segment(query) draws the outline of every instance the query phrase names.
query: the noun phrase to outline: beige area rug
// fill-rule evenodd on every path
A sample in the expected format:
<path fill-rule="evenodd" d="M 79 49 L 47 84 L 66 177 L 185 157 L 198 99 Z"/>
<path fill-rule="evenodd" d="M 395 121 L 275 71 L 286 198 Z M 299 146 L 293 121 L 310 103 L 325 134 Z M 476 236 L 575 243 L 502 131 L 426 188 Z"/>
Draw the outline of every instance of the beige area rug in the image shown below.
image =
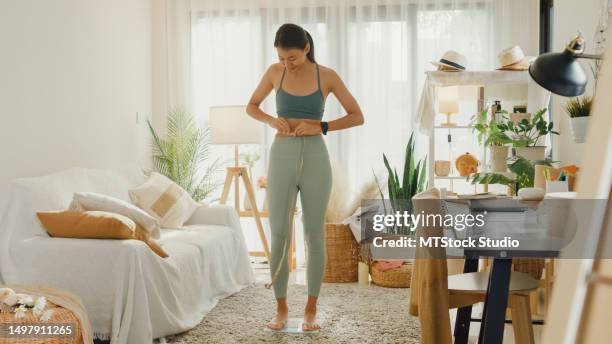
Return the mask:
<path fill-rule="evenodd" d="M 318 320 L 323 329 L 317 334 L 300 334 L 269 332 L 264 330 L 265 323 L 274 316 L 275 305 L 272 291 L 265 288 L 260 284 L 247 288 L 236 294 L 220 301 L 218 305 L 204 318 L 201 324 L 188 332 L 167 338 L 168 343 L 355 343 L 419 343 L 419 326 L 418 319 L 408 314 L 408 303 L 409 289 L 384 288 L 376 286 L 364 287 L 354 283 L 348 284 L 323 284 L 318 309 Z M 288 291 L 288 300 L 291 318 L 301 317 L 306 298 L 306 287 L 302 285 L 290 285 Z"/>

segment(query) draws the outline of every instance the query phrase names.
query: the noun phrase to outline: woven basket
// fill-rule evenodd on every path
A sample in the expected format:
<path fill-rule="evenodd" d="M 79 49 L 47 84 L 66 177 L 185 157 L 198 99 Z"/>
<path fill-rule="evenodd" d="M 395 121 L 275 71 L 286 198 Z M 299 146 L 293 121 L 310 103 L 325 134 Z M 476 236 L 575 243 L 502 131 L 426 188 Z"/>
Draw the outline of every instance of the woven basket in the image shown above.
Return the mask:
<path fill-rule="evenodd" d="M 378 262 L 375 262 L 370 265 L 370 273 L 373 283 L 380 286 L 384 287 L 397 288 L 409 288 L 411 279 L 412 268 L 413 266 L 412 262 L 407 262 L 406 264 L 402 264 L 401 267 L 388 270 L 384 271 L 381 271 L 377 268 Z"/>
<path fill-rule="evenodd" d="M 514 258 L 512 261 L 514 271 L 522 272 L 531 275 L 534 279 L 539 280 L 541 279 L 543 274 L 543 270 L 545 266 L 545 260 L 541 258 Z"/>
<path fill-rule="evenodd" d="M 327 223 L 325 230 L 326 260 L 323 282 L 330 283 L 337 283 L 358 282 L 358 265 L 360 253 L 359 246 L 352 233 L 348 225 Z"/>
<path fill-rule="evenodd" d="M 64 308 L 47 301 L 47 305 L 46 309 L 53 309 L 53 314 L 50 320 L 43 323 L 36 319 L 29 309 L 24 318 L 16 319 L 14 313 L 0 312 L 0 323 L 2 326 L 0 329 L 0 343 L 7 344 L 83 344 L 82 331 L 78 318 L 70 311 Z M 31 334 L 27 337 L 12 337 L 5 333 L 1 333 L 5 330 L 8 331 L 10 325 L 17 326 L 53 326 L 70 325 L 73 333 L 69 336 L 48 336 L 35 338 Z"/>

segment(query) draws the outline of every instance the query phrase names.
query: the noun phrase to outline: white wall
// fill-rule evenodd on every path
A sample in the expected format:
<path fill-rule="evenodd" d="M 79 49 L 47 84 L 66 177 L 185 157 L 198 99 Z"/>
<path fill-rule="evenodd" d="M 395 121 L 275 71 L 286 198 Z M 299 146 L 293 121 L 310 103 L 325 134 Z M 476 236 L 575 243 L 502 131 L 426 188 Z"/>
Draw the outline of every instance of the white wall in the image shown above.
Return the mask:
<path fill-rule="evenodd" d="M 556 0 L 554 4 L 553 41 L 553 51 L 558 52 L 562 51 L 567 43 L 581 30 L 587 42 L 587 47 L 586 52 L 592 53 L 593 43 L 593 39 L 600 13 L 602 0 Z M 580 164 L 582 155 L 582 151 L 584 144 L 575 143 L 572 137 L 569 118 L 564 109 L 567 98 L 559 96 L 553 95 L 552 113 L 555 126 L 562 135 L 554 137 L 554 155 L 553 159 L 560 161 L 563 165 L 568 164 Z M 593 78 L 590 70 L 589 63 L 581 60 L 589 78 L 586 94 L 592 95 Z"/>
<path fill-rule="evenodd" d="M 52 1 L 28 0 L 0 0 L 0 157 L 0 182 L 17 177 L 38 175 L 76 166 L 112 168 L 127 163 L 150 164 L 150 146 L 145 117 L 151 115 L 151 0 L 56 0 Z M 138 124 L 136 120 L 137 111 L 143 117 Z"/>

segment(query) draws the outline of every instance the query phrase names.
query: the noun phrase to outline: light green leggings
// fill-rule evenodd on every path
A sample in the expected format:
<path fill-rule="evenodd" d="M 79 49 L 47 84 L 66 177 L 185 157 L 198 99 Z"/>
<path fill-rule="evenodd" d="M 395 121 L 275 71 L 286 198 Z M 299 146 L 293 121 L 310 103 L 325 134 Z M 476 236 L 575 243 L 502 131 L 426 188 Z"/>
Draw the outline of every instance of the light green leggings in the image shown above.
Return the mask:
<path fill-rule="evenodd" d="M 300 195 L 304 235 L 307 249 L 307 274 L 308 294 L 312 296 L 318 296 L 321 286 L 325 261 L 325 235 L 324 231 L 325 215 L 329 199 L 332 183 L 332 175 L 328 152 L 324 139 L 320 134 L 315 136 L 287 137 L 276 136 L 271 147 L 268 171 L 268 182 L 266 191 L 269 204 L 269 218 L 271 230 L 271 249 L 270 266 L 274 290 L 276 298 L 286 297 L 289 273 L 289 269 L 287 256 L 291 240 L 291 228 L 298 190 Z"/>

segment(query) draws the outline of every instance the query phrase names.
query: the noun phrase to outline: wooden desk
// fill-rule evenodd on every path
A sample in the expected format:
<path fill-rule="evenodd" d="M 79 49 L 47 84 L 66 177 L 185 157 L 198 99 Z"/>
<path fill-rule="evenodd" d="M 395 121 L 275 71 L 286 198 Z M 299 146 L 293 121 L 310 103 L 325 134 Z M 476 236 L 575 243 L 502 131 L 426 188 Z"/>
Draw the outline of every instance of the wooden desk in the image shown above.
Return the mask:
<path fill-rule="evenodd" d="M 550 258 L 557 257 L 565 241 L 559 240 L 559 236 L 551 234 L 547 229 L 549 224 L 540 221 L 543 207 L 522 203 L 516 199 L 507 199 L 501 201 L 495 199 L 487 200 L 470 201 L 445 199 L 446 202 L 466 205 L 469 213 L 476 214 L 486 214 L 494 218 L 498 215 L 506 220 L 487 222 L 485 227 L 476 231 L 467 230 L 462 233 L 457 233 L 459 238 L 479 238 L 485 236 L 489 238 L 502 238 L 506 236 L 513 236 L 520 239 L 521 246 L 514 248 L 463 248 L 463 256 L 465 257 L 464 272 L 477 272 L 479 258 L 488 257 L 493 259 L 484 306 L 481 326 L 478 343 L 502 343 L 511 271 L 512 258 L 524 257 L 543 258 Z M 460 344 L 468 343 L 468 338 L 472 306 L 458 309 L 455 327 L 455 343 Z"/>

